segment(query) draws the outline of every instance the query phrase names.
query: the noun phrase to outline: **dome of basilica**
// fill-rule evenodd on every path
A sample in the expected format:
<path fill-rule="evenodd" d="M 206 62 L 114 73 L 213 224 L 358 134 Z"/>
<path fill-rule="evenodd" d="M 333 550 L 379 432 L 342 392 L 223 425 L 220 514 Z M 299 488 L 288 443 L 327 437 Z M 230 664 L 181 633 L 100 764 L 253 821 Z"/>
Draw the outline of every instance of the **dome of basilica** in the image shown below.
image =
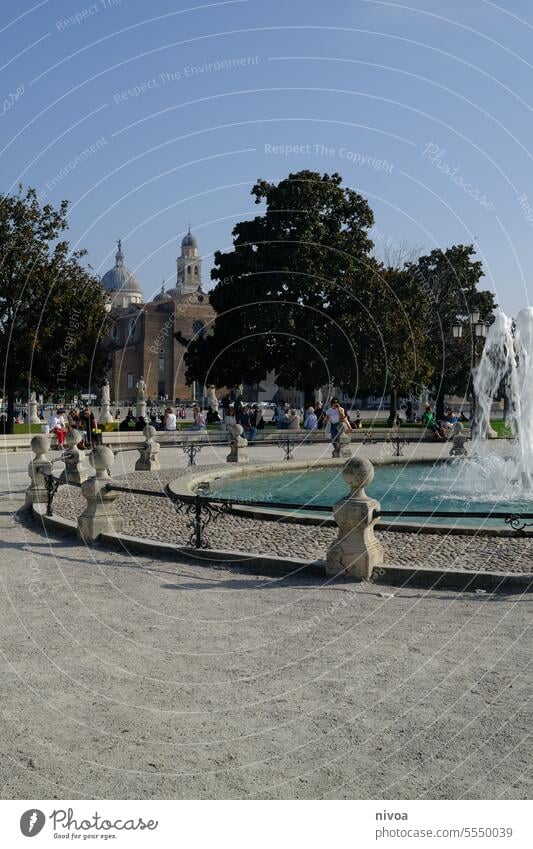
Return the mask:
<path fill-rule="evenodd" d="M 119 240 L 117 252 L 115 256 L 115 266 L 105 273 L 101 280 L 103 288 L 114 296 L 119 292 L 125 295 L 130 294 L 139 296 L 139 301 L 142 296 L 142 292 L 141 287 L 135 275 L 126 268 L 124 264 L 124 256 L 121 246 L 121 240 Z"/>

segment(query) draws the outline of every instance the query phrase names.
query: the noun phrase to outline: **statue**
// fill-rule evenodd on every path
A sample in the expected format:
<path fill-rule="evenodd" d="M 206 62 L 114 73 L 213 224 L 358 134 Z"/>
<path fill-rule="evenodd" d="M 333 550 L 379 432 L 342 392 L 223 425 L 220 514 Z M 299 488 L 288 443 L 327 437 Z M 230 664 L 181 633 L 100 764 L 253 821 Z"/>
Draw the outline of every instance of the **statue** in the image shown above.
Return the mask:
<path fill-rule="evenodd" d="M 110 411 L 111 402 L 109 382 L 106 380 L 102 387 L 101 398 L 101 412 L 99 418 L 100 424 L 108 424 L 114 421 L 113 417 Z"/>
<path fill-rule="evenodd" d="M 140 380 L 136 383 L 136 414 L 138 418 L 141 417 L 146 419 L 146 385 L 143 377 L 141 376 Z"/>
<path fill-rule="evenodd" d="M 37 406 L 36 392 L 32 391 L 30 395 L 29 403 L 28 408 L 29 415 L 28 420 L 30 424 L 37 424 L 41 423 L 37 411 Z"/>
<path fill-rule="evenodd" d="M 216 396 L 215 389 L 215 385 L 208 385 L 207 397 L 208 405 L 212 410 L 218 410 L 218 400 Z"/>
<path fill-rule="evenodd" d="M 136 398 L 138 402 L 146 401 L 146 386 L 143 375 L 140 379 L 136 385 Z"/>

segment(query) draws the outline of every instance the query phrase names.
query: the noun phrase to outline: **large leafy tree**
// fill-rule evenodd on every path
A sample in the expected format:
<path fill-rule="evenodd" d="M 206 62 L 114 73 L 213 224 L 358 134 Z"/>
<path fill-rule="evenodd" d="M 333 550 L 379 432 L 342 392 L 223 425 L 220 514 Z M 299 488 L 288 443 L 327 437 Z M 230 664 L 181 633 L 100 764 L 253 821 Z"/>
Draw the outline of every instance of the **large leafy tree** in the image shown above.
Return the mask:
<path fill-rule="evenodd" d="M 404 268 L 389 266 L 380 266 L 376 272 L 374 284 L 369 290 L 373 301 L 369 304 L 374 326 L 361 331 L 364 335 L 364 343 L 360 348 L 361 394 L 377 394 L 388 395 L 390 399 L 390 422 L 394 421 L 398 395 L 418 394 L 431 378 L 433 367 L 431 359 L 432 349 L 426 329 L 431 318 L 429 301 L 418 279 Z"/>
<path fill-rule="evenodd" d="M 179 339 L 189 345 L 185 356 L 188 379 L 221 385 L 261 382 L 268 370 L 276 372 L 278 384 L 302 388 L 309 400 L 317 387 L 330 383 L 352 394 L 400 391 L 429 377 L 425 354 L 425 315 L 422 289 L 415 278 L 397 269 L 387 268 L 370 255 L 373 246 L 367 232 L 373 223 L 373 214 L 365 198 L 343 185 L 341 177 L 302 170 L 275 184 L 260 179 L 252 189 L 257 204 L 265 204 L 265 214 L 235 225 L 233 251 L 216 253 L 212 278 L 218 282 L 209 297 L 217 315 L 211 335 L 191 340 Z"/>
<path fill-rule="evenodd" d="M 109 330 L 106 297 L 97 279 L 80 265 L 85 251 L 71 252 L 68 242 L 61 237 L 67 226 L 68 202 L 63 202 L 57 210 L 49 204 L 41 207 L 35 189 L 29 188 L 24 194 L 21 186 L 16 195 L 0 195 L 0 352 L 2 367 L 2 389 L 8 403 L 8 428 L 12 428 L 14 401 L 17 392 L 29 393 L 33 389 L 44 390 L 60 401 L 68 387 L 86 387 L 100 383 L 105 375 L 106 356 L 100 343 Z"/>
<path fill-rule="evenodd" d="M 217 314 L 212 333 L 206 337 L 188 341 L 186 360 L 188 378 L 221 385 L 260 382 L 268 371 L 274 370 L 281 385 L 302 387 L 309 399 L 317 387 L 328 383 L 355 389 L 361 381 L 359 360 L 372 320 L 369 305 L 376 282 L 377 263 L 371 256 L 372 243 L 366 232 L 373 222 L 373 214 L 366 200 L 356 192 L 343 186 L 341 176 L 302 171 L 291 175 L 277 184 L 259 180 L 251 190 L 257 204 L 266 204 L 265 214 L 237 224 L 233 231 L 233 251 L 216 253 L 212 278 L 218 282 L 209 297 Z"/>
<path fill-rule="evenodd" d="M 475 248 L 471 245 L 455 245 L 445 250 L 437 249 L 406 266 L 406 271 L 423 291 L 429 303 L 429 318 L 427 326 L 428 339 L 431 350 L 430 355 L 434 367 L 429 383 L 435 388 L 437 417 L 442 417 L 444 410 L 444 394 L 466 394 L 471 378 L 471 371 L 476 362 L 480 341 L 473 336 L 471 327 L 465 317 L 463 337 L 459 340 L 453 338 L 452 327 L 458 317 L 467 316 L 475 309 L 480 311 L 481 320 L 491 321 L 496 306 L 494 297 L 490 291 L 478 288 L 483 274 L 482 263 L 475 258 Z"/>

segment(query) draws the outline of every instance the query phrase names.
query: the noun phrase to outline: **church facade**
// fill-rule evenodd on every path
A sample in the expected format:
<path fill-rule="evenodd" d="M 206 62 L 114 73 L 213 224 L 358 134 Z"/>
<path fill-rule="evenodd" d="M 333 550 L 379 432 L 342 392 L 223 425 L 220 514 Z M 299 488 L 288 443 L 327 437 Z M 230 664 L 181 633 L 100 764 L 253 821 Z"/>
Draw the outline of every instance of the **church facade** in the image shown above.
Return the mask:
<path fill-rule="evenodd" d="M 205 391 L 203 386 L 187 385 L 185 379 L 184 347 L 176 340 L 175 335 L 178 330 L 187 340 L 208 333 L 215 314 L 202 287 L 202 261 L 196 239 L 189 230 L 181 242 L 181 253 L 177 260 L 176 286 L 165 291 L 165 286 L 150 302 L 144 302 L 140 285 L 134 274 L 126 268 L 120 240 L 115 258 L 115 266 L 102 277 L 102 284 L 110 298 L 110 307 L 113 325 L 105 344 L 110 356 L 111 364 L 108 376 L 112 397 L 117 404 L 131 403 L 135 396 L 135 386 L 141 377 L 145 379 L 147 399 L 155 401 L 167 400 L 171 403 L 196 400 L 201 402 Z"/>

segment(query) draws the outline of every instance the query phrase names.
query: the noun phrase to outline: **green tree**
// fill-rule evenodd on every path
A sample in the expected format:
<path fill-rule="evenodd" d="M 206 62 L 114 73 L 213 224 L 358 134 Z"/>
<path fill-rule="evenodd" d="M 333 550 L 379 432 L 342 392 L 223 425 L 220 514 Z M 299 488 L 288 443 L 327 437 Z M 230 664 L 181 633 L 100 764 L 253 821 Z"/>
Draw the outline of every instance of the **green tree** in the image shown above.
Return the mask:
<path fill-rule="evenodd" d="M 468 316 L 473 309 L 479 309 L 481 320 L 490 321 L 497 305 L 491 292 L 478 288 L 483 272 L 481 262 L 475 259 L 474 245 L 455 245 L 445 250 L 437 249 L 406 266 L 406 270 L 421 288 L 429 302 L 430 312 L 427 327 L 428 338 L 432 350 L 430 356 L 433 363 L 433 372 L 429 382 L 436 390 L 436 414 L 438 419 L 444 415 L 444 394 L 466 394 L 471 378 L 471 370 L 476 361 L 476 347 L 478 343 L 473 335 L 469 324 L 465 320 L 465 329 L 462 340 L 453 339 L 452 326 L 460 316 Z"/>
<path fill-rule="evenodd" d="M 17 195 L 0 195 L 0 348 L 3 394 L 7 399 L 8 429 L 12 431 L 14 403 L 17 391 L 29 394 L 31 389 L 40 389 L 51 394 L 60 402 L 68 386 L 94 386 L 103 380 L 108 363 L 100 342 L 110 330 L 106 298 L 97 278 L 84 269 L 80 262 L 86 251 L 71 252 L 68 243 L 60 237 L 67 228 L 68 203 L 64 201 L 57 210 L 48 204 L 41 207 L 35 190 L 29 187 L 25 194 L 20 186 Z"/>
<path fill-rule="evenodd" d="M 370 305 L 375 327 L 367 329 L 364 345 L 360 346 L 360 370 L 363 378 L 360 384 L 363 395 L 374 394 L 388 395 L 390 400 L 389 424 L 393 424 L 397 407 L 397 400 L 400 395 L 418 394 L 423 386 L 430 380 L 433 371 L 432 348 L 427 332 L 430 315 L 430 303 L 418 279 L 404 268 L 380 266 L 376 273 L 375 285 L 369 289 L 375 302 Z"/>
<path fill-rule="evenodd" d="M 189 341 L 186 357 L 188 379 L 220 385 L 258 382 L 273 368 L 281 385 L 301 387 L 310 398 L 315 388 L 331 382 L 337 385 L 355 386 L 358 378 L 357 353 L 348 332 L 356 323 L 354 315 L 366 316 L 365 289 L 370 285 L 377 265 L 370 255 L 372 244 L 366 232 L 373 222 L 373 214 L 366 200 L 354 191 L 344 187 L 340 176 L 301 171 L 275 184 L 260 179 L 252 189 L 256 204 L 266 203 L 265 214 L 235 225 L 233 251 L 217 252 L 211 277 L 218 282 L 209 297 L 217 315 L 211 335 Z"/>
<path fill-rule="evenodd" d="M 367 232 L 373 223 L 373 214 L 365 198 L 342 185 L 341 177 L 302 170 L 275 184 L 260 179 L 252 189 L 257 204 L 266 203 L 265 214 L 235 225 L 233 251 L 216 253 L 212 278 L 218 282 L 209 298 L 217 314 L 211 334 L 191 340 L 178 339 L 189 346 L 185 356 L 188 379 L 217 385 L 261 382 L 267 371 L 274 370 L 281 385 L 299 387 L 310 401 L 317 387 L 331 383 L 353 395 L 405 391 L 428 378 L 425 299 L 418 281 L 404 271 L 385 267 L 370 255 L 373 246 Z"/>

